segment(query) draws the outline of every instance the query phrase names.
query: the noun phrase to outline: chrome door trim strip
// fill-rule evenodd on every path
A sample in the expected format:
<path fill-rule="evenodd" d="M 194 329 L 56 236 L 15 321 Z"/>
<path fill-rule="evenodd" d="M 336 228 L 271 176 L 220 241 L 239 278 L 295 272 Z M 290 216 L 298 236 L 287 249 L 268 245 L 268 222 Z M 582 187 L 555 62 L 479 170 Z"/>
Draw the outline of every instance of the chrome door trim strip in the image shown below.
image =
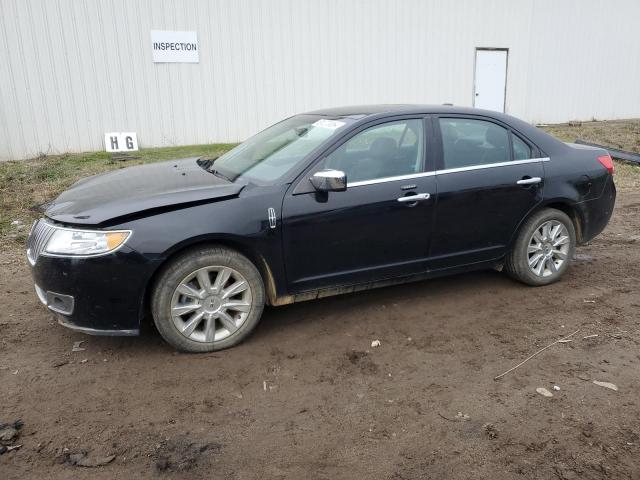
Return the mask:
<path fill-rule="evenodd" d="M 393 181 L 406 180 L 417 178 L 433 176 L 437 173 L 434 171 L 429 172 L 423 172 L 415 174 L 401 175 L 403 176 L 386 177 L 364 181 L 350 182 L 347 183 L 347 187 L 353 187 L 369 185 L 389 182 Z"/>
<path fill-rule="evenodd" d="M 440 170 L 436 171 L 436 175 L 470 171 L 507 166 L 527 164 L 543 162 L 550 161 L 550 158 L 544 157 L 545 158 L 540 158 L 521 160 L 512 161 L 495 163 L 483 165 L 476 165 L 464 167 Z"/>
<path fill-rule="evenodd" d="M 476 165 L 464 167 L 439 170 L 428 172 L 381 178 L 363 181 L 351 182 L 346 183 L 348 188 L 370 185 L 395 181 L 406 180 L 425 177 L 470 171 L 507 166 L 546 162 L 550 161 L 549 156 L 540 158 L 502 162 L 480 165 Z"/>

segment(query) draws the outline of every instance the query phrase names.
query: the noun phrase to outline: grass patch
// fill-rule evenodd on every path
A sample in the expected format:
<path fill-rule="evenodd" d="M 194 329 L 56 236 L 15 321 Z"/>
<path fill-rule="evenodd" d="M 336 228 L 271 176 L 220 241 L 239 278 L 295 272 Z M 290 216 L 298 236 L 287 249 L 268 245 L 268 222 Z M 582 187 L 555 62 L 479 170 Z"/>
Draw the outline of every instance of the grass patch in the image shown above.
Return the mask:
<path fill-rule="evenodd" d="M 542 127 L 546 132 L 556 137 L 565 142 L 573 142 L 577 139 L 579 139 L 617 149 L 640 153 L 640 119 L 635 119 L 631 120 L 608 121 L 590 122 L 583 122 L 579 125 L 573 126 L 566 124 L 551 125 Z"/>
<path fill-rule="evenodd" d="M 640 119 L 627 120 L 584 122 L 575 126 L 565 124 L 551 125 L 542 127 L 546 132 L 565 142 L 573 142 L 578 139 L 617 149 L 640 153 Z M 625 162 L 615 161 L 615 180 L 618 190 L 640 190 L 640 166 Z"/>
<path fill-rule="evenodd" d="M 0 162 L 0 239 L 3 244 L 8 241 L 24 243 L 32 222 L 42 214 L 34 210 L 39 205 L 53 199 L 72 184 L 81 178 L 116 169 L 153 162 L 196 156 L 217 156 L 231 149 L 236 144 L 207 144 L 189 146 L 141 149 L 133 154 L 137 158 L 125 161 L 111 162 L 111 154 L 104 152 L 96 152 L 43 156 L 28 160 Z M 11 225 L 16 220 L 23 223 L 20 225 Z"/>

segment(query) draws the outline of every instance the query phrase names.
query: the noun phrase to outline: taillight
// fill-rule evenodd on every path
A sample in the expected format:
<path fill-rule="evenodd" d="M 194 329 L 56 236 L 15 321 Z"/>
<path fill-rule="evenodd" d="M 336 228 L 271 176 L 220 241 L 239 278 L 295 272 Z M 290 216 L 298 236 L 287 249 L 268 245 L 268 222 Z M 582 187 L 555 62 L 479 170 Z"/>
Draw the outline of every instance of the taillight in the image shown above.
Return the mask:
<path fill-rule="evenodd" d="M 598 161 L 606 168 L 609 173 L 613 175 L 614 171 L 614 165 L 612 159 L 610 155 L 605 155 L 597 157 Z"/>

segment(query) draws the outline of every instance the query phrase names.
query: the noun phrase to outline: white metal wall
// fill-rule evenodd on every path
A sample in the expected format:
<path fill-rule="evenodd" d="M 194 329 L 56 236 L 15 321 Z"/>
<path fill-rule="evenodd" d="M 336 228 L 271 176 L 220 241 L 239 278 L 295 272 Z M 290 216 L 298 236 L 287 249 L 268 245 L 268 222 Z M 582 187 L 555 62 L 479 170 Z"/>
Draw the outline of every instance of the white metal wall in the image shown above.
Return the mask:
<path fill-rule="evenodd" d="M 103 149 L 104 131 L 136 131 L 141 147 L 239 141 L 279 119 L 295 113 L 321 107 L 373 103 L 435 103 L 472 104 L 475 47 L 509 47 L 506 111 L 532 122 L 558 122 L 575 119 L 640 117 L 640 37 L 637 32 L 640 9 L 639 0 L 459 0 L 450 2 L 431 0 L 0 0 L 0 159 L 19 159 L 39 154 Z M 197 30 L 200 55 L 200 64 L 153 64 L 150 30 Z"/>

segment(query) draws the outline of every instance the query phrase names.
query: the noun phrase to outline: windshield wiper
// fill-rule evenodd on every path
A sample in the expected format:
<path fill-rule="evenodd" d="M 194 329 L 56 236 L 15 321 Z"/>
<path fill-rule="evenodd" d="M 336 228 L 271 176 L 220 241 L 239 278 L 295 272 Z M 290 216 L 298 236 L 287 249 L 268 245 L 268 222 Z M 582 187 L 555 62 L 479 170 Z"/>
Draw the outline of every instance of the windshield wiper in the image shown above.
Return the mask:
<path fill-rule="evenodd" d="M 208 169 L 209 172 L 217 176 L 218 177 L 226 180 L 233 183 L 233 179 L 232 181 L 230 178 L 219 171 L 214 169 Z"/>
<path fill-rule="evenodd" d="M 202 167 L 203 168 L 208 170 L 219 157 L 219 156 L 212 158 L 208 158 L 200 157 L 197 161 L 198 165 Z"/>
<path fill-rule="evenodd" d="M 211 173 L 230 182 L 234 183 L 230 178 L 218 170 L 212 168 L 215 161 L 220 157 L 211 158 L 205 159 L 201 158 L 196 161 L 202 168 Z"/>

